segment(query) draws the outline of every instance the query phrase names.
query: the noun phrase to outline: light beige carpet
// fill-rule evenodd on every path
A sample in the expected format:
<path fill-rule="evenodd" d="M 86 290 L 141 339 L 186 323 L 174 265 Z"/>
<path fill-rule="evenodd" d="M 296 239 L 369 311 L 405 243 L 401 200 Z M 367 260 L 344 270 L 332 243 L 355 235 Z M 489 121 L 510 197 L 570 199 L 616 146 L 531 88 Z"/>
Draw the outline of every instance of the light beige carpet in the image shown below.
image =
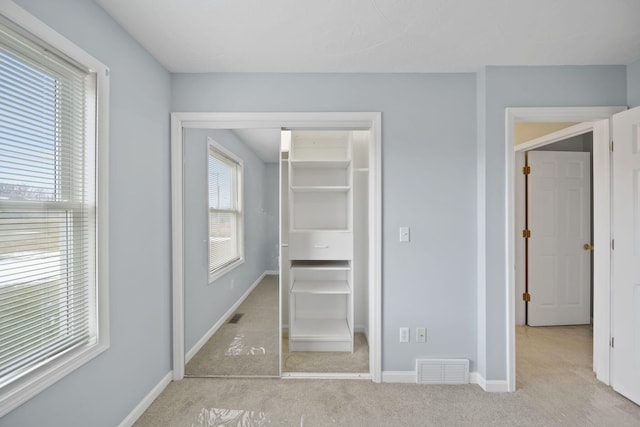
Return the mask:
<path fill-rule="evenodd" d="M 136 423 L 136 427 L 157 426 L 269 425 L 274 426 L 536 426 L 640 426 L 640 408 L 595 379 L 590 364 L 590 329 L 586 327 L 517 328 L 517 391 L 513 393 L 486 393 L 478 385 L 375 384 L 366 380 L 242 379 L 218 378 L 194 378 L 171 383 Z"/>
<path fill-rule="evenodd" d="M 256 287 L 233 314 L 243 314 L 237 323 L 225 323 L 209 340 L 187 364 L 185 368 L 185 377 L 277 377 L 281 374 L 278 368 L 279 357 L 278 350 L 278 297 L 279 275 L 267 275 Z M 288 352 L 288 342 L 285 337 L 282 342 L 282 371 L 290 373 L 369 373 L 369 358 L 368 345 L 364 334 L 356 333 L 354 343 L 354 352 Z"/>
<path fill-rule="evenodd" d="M 288 339 L 283 337 L 283 372 L 322 373 L 369 373 L 369 357 L 368 344 L 365 335 L 361 333 L 356 333 L 354 340 L 354 352 L 288 352 Z"/>
<path fill-rule="evenodd" d="M 185 375 L 189 377 L 234 376 L 279 376 L 278 291 L 278 275 L 267 275 L 261 281 L 241 304 L 234 314 L 242 313 L 242 316 L 237 323 L 225 323 L 209 340 L 187 364 L 185 368 Z"/>

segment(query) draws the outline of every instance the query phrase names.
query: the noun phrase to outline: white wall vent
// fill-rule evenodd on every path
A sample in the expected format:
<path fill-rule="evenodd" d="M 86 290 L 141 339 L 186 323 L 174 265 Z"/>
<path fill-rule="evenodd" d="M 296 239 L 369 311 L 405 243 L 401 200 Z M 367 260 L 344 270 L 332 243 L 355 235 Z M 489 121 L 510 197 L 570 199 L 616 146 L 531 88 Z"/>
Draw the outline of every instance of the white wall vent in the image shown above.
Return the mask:
<path fill-rule="evenodd" d="M 417 377 L 416 382 L 419 384 L 469 384 L 469 359 L 418 359 L 416 362 L 416 369 Z"/>

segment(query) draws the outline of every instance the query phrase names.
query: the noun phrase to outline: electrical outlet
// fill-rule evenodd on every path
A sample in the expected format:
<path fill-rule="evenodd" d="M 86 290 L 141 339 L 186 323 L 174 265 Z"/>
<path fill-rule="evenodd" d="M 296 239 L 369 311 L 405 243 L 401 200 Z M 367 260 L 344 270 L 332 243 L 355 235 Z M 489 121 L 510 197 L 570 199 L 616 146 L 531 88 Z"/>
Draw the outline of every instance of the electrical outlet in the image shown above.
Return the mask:
<path fill-rule="evenodd" d="M 400 330 L 400 342 L 402 343 L 409 342 L 409 328 L 407 327 L 401 327 Z"/>
<path fill-rule="evenodd" d="M 422 327 L 418 327 L 420 328 L 416 328 L 416 342 L 421 343 L 425 343 L 426 341 L 426 328 Z"/>

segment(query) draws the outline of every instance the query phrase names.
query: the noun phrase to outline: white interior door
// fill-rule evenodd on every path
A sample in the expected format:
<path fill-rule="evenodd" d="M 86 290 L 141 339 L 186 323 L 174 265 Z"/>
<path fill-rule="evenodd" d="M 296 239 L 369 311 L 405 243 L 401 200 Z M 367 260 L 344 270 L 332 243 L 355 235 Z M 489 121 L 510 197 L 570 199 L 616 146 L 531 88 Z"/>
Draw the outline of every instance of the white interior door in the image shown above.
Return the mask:
<path fill-rule="evenodd" d="M 528 228 L 531 233 L 528 243 L 529 263 L 528 272 L 530 301 L 528 315 L 528 325 L 535 326 L 590 324 L 590 270 L 591 254 L 583 245 L 591 244 L 590 185 L 590 154 L 581 152 L 561 152 L 529 151 L 528 162 L 531 169 L 528 179 Z"/>
<path fill-rule="evenodd" d="M 613 116 L 613 138 L 614 142 L 613 163 L 613 231 L 614 235 L 612 297 L 612 385 L 614 389 L 640 405 L 640 107 Z"/>

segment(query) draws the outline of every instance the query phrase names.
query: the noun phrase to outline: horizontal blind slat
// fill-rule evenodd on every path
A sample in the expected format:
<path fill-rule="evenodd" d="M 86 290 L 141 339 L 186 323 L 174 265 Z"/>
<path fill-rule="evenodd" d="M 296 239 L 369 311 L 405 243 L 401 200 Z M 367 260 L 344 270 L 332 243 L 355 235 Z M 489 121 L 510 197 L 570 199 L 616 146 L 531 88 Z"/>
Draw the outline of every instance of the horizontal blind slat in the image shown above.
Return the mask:
<path fill-rule="evenodd" d="M 65 318 L 56 325 L 51 325 L 51 323 L 41 321 L 21 324 L 19 328 L 15 328 L 1 332 L 7 336 L 5 340 L 3 336 L 3 346 L 0 352 L 0 361 L 8 355 L 19 353 L 34 337 L 41 336 L 46 332 L 52 333 L 59 329 L 74 329 L 74 325 L 77 324 L 82 326 L 85 322 L 85 318 L 89 311 L 88 309 L 80 309 L 76 310 L 72 313 L 56 312 L 55 309 L 60 307 L 53 307 L 48 311 L 40 313 L 40 316 L 47 316 L 49 321 L 56 321 L 56 318 Z M 77 302 L 82 304 L 82 301 Z"/>

